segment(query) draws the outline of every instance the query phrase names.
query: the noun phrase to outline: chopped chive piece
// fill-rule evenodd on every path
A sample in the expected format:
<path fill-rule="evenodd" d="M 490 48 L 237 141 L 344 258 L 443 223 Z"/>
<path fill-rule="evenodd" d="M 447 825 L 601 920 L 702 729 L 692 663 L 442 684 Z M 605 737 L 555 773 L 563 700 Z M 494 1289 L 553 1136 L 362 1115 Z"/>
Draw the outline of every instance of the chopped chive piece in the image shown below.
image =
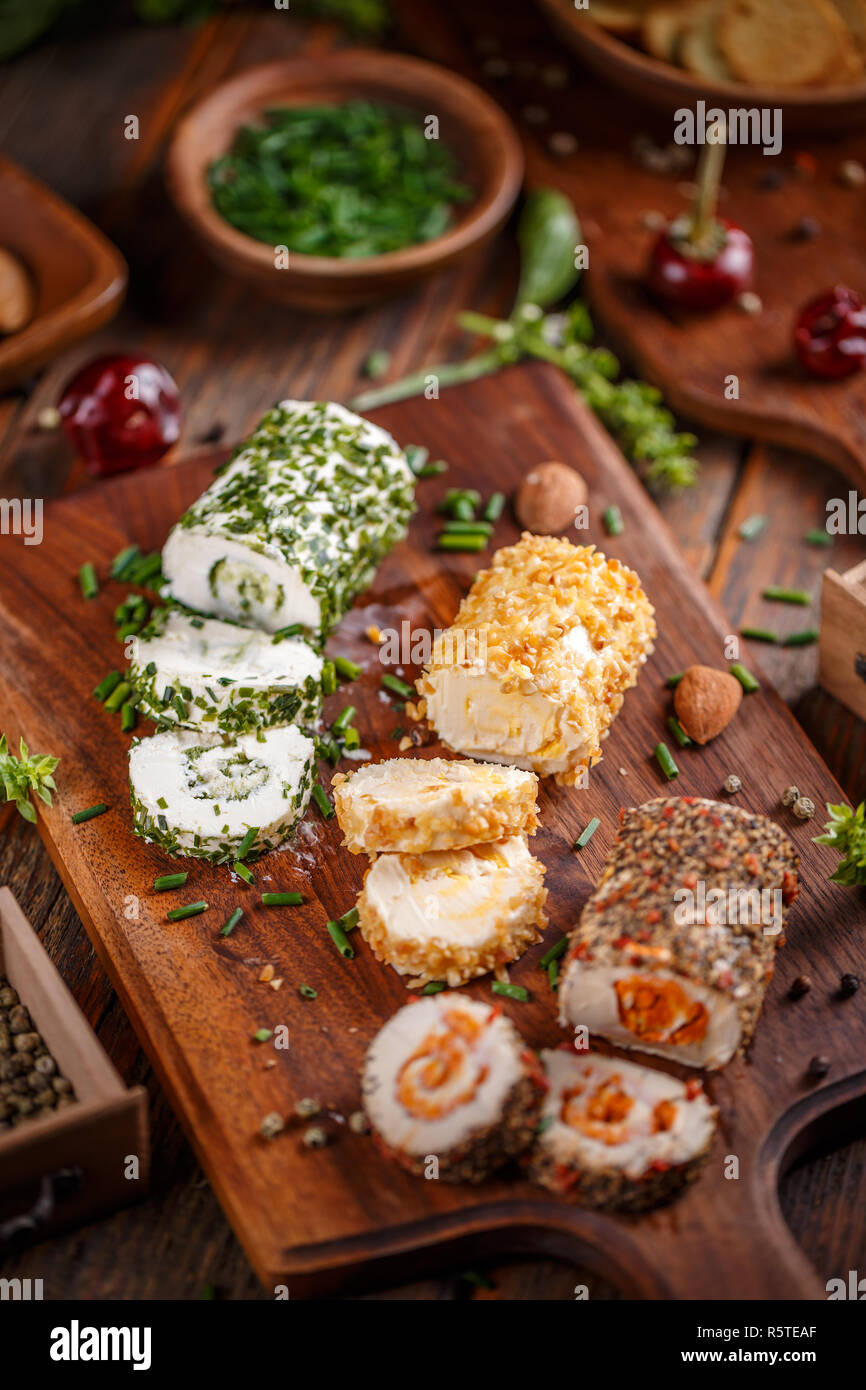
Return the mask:
<path fill-rule="evenodd" d="M 301 996 L 307 999 L 316 999 L 318 996 L 318 992 L 312 987 L 304 984 L 299 987 L 299 992 Z"/>
<path fill-rule="evenodd" d="M 209 904 L 204 901 L 200 901 L 194 903 L 178 907 L 170 910 L 167 914 L 168 921 L 178 921 L 196 915 L 198 915 L 208 910 Z"/>
<path fill-rule="evenodd" d="M 667 780 L 671 780 L 679 775 L 679 770 L 669 750 L 664 742 L 659 742 L 654 749 L 654 754 L 659 765 Z"/>
<path fill-rule="evenodd" d="M 732 663 L 729 668 L 731 674 L 735 676 L 740 682 L 743 688 L 746 693 L 752 693 L 760 689 L 760 683 L 745 666 L 740 663 Z"/>
<path fill-rule="evenodd" d="M 130 582 L 144 587 L 161 572 L 161 552 L 154 552 L 150 555 L 144 557 L 124 577 Z"/>
<path fill-rule="evenodd" d="M 437 547 L 441 550 L 457 552 L 478 552 L 484 549 L 489 541 L 487 536 L 476 532 L 472 534 L 449 534 L 444 532 L 437 538 Z"/>
<path fill-rule="evenodd" d="M 768 600 L 782 602 L 804 606 L 810 605 L 812 601 L 811 595 L 803 590 L 792 589 L 779 586 L 769 586 L 763 590 L 763 597 Z"/>
<path fill-rule="evenodd" d="M 506 499 L 504 493 L 498 491 L 493 493 L 487 502 L 483 510 L 482 515 L 484 520 L 491 523 L 495 523 L 500 517 L 504 508 Z"/>
<path fill-rule="evenodd" d="M 129 637 L 137 634 L 141 631 L 142 623 L 136 620 L 132 620 L 124 624 L 117 629 L 116 636 L 118 641 L 123 642 Z"/>
<path fill-rule="evenodd" d="M 547 969 L 551 962 L 560 958 L 564 955 L 568 945 L 568 936 L 563 936 L 560 940 L 551 947 L 542 957 L 539 964 L 542 969 Z"/>
<path fill-rule="evenodd" d="M 120 683 L 122 678 L 120 673 L 116 671 L 111 671 L 93 691 L 94 697 L 103 703 Z"/>
<path fill-rule="evenodd" d="M 334 665 L 337 675 L 346 680 L 353 681 L 358 680 L 362 673 L 362 669 L 360 666 L 346 658 L 337 656 L 334 660 Z"/>
<path fill-rule="evenodd" d="M 346 730 L 344 740 L 344 748 L 347 750 L 352 750 L 360 747 L 360 735 L 356 727 L 351 727 Z"/>
<path fill-rule="evenodd" d="M 475 514 L 475 506 L 471 500 L 465 496 L 457 496 L 451 504 L 451 514 L 453 519 L 458 520 L 469 521 L 473 519 Z"/>
<path fill-rule="evenodd" d="M 415 694 L 414 688 L 406 682 L 395 676 L 387 672 L 381 679 L 382 686 L 394 693 L 398 694 L 404 699 L 409 699 L 414 698 Z"/>
<path fill-rule="evenodd" d="M 172 704 L 180 720 L 186 720 L 188 716 L 188 710 L 186 704 L 178 693 L 173 699 Z"/>
<path fill-rule="evenodd" d="M 559 964 L 558 960 L 554 959 L 549 964 L 547 968 L 548 979 L 551 989 L 555 990 L 558 988 L 559 970 Z"/>
<path fill-rule="evenodd" d="M 79 824 L 90 820 L 103 814 L 108 810 L 108 806 L 103 803 L 99 803 L 73 814 L 71 820 L 73 824 Z"/>
<path fill-rule="evenodd" d="M 295 623 L 278 630 L 273 635 L 272 640 L 272 644 L 278 644 L 283 640 L 290 637 L 296 636 L 301 634 L 303 630 L 302 624 Z"/>
<path fill-rule="evenodd" d="M 167 810 L 168 804 L 166 798 L 160 797 L 157 801 L 157 805 L 163 810 Z"/>
<path fill-rule="evenodd" d="M 749 640 L 777 644 L 780 640 L 778 634 L 771 630 L 758 628 L 747 627 L 741 629 L 741 635 Z"/>
<path fill-rule="evenodd" d="M 384 376 L 389 367 L 391 359 L 390 353 L 383 349 L 378 349 L 371 352 L 364 363 L 364 373 L 370 380 L 376 380 Z M 409 456 L 409 450 L 406 449 L 407 461 L 412 471 L 416 471 L 413 465 L 413 460 Z M 418 445 L 413 447 L 426 456 L 427 450 L 420 450 Z"/>
<path fill-rule="evenodd" d="M 574 849 L 581 849 L 587 845 L 598 828 L 601 822 L 599 818 L 593 817 L 582 832 L 575 842 Z"/>
<path fill-rule="evenodd" d="M 439 981 L 429 981 L 422 989 L 420 993 L 424 995 L 432 995 L 446 990 L 446 983 Z"/>
<path fill-rule="evenodd" d="M 326 820 L 332 818 L 335 813 L 335 808 L 324 789 L 320 783 L 315 783 L 312 789 L 312 796 L 321 814 Z"/>
<path fill-rule="evenodd" d="M 326 660 L 323 664 L 321 679 L 321 686 L 324 695 L 329 695 L 335 693 L 337 686 L 337 681 L 335 665 L 332 661 Z"/>
<path fill-rule="evenodd" d="M 246 883 L 253 885 L 255 881 L 252 873 L 246 865 L 239 861 L 237 861 L 232 864 L 233 871 L 239 875 Z"/>
<path fill-rule="evenodd" d="M 99 585 L 95 569 L 92 563 L 87 562 L 81 566 L 79 573 L 79 581 L 82 595 L 86 599 L 91 599 L 98 595 L 99 589 Z"/>
<path fill-rule="evenodd" d="M 300 906 L 303 902 L 303 896 L 298 892 L 293 891 L 291 892 L 269 892 L 261 894 L 261 903 L 265 906 Z"/>
<path fill-rule="evenodd" d="M 157 877 L 154 881 L 153 886 L 153 890 L 159 892 L 171 890 L 184 885 L 189 877 L 188 872 L 179 872 Z"/>
<path fill-rule="evenodd" d="M 318 740 L 318 756 L 326 758 L 335 767 L 340 757 L 340 748 L 336 741 L 332 739 L 320 736 Z"/>
<path fill-rule="evenodd" d="M 464 521 L 460 520 L 447 520 L 444 525 L 442 535 L 478 535 L 489 536 L 493 530 L 492 523 L 481 520 Z"/>
<path fill-rule="evenodd" d="M 439 459 L 425 464 L 416 470 L 416 477 L 421 478 L 439 476 L 448 470 L 448 465 L 446 461 Z"/>
<path fill-rule="evenodd" d="M 668 726 L 680 747 L 686 747 L 691 746 L 692 741 L 682 726 L 679 720 L 676 716 L 670 715 L 666 721 Z"/>
<path fill-rule="evenodd" d="M 527 1002 L 529 998 L 528 990 L 524 987 L 496 980 L 492 984 L 492 993 L 523 1002 Z"/>
<path fill-rule="evenodd" d="M 172 702 L 175 692 L 173 686 L 169 685 L 164 690 L 161 699 L 161 703 L 165 706 Z"/>
<path fill-rule="evenodd" d="M 339 714 L 332 723 L 332 732 L 336 734 L 343 733 L 351 723 L 357 712 L 356 707 L 348 704 Z"/>
<path fill-rule="evenodd" d="M 680 683 L 685 673 L 679 672 L 681 673 L 674 673 L 667 678 L 665 683 L 667 688 L 673 689 Z"/>
<path fill-rule="evenodd" d="M 814 528 L 806 532 L 803 538 L 807 544 L 829 548 L 834 544 L 833 537 L 825 530 Z"/>
<path fill-rule="evenodd" d="M 266 1028 L 260 1028 L 252 1035 L 255 1042 L 260 1044 L 269 1041 L 273 1036 L 273 1030 Z"/>
<path fill-rule="evenodd" d="M 353 930 L 357 927 L 359 919 L 359 909 L 355 907 L 346 912 L 338 919 L 338 923 L 342 928 L 347 933 Z"/>
<path fill-rule="evenodd" d="M 754 514 L 743 521 L 738 530 L 738 534 L 741 539 L 748 541 L 752 541 L 758 538 L 766 528 L 768 519 L 767 517 L 761 514 Z"/>
<path fill-rule="evenodd" d="M 405 733 L 405 727 L 398 725 L 392 731 L 390 735 L 392 739 L 400 739 Z"/>
<path fill-rule="evenodd" d="M 128 682 L 122 680 L 114 689 L 104 703 L 104 708 L 111 713 L 117 712 L 132 692 L 132 687 Z"/>
<path fill-rule="evenodd" d="M 242 861 L 249 852 L 253 845 L 259 830 L 258 826 L 251 826 L 248 829 L 238 847 L 236 854 L 237 861 Z"/>
<path fill-rule="evenodd" d="M 817 641 L 820 635 L 818 630 L 814 629 L 809 629 L 802 631 L 793 633 L 784 638 L 782 645 L 787 646 L 802 646 L 809 645 Z"/>
<path fill-rule="evenodd" d="M 241 919 L 243 915 L 243 909 L 239 907 L 234 910 L 229 918 L 220 930 L 220 935 L 224 937 L 228 936 L 233 932 L 234 928 Z"/>
<path fill-rule="evenodd" d="M 329 920 L 327 923 L 327 928 L 332 940 L 342 956 L 347 959 L 351 959 L 355 957 L 355 952 L 343 929 L 337 921 Z"/>
<path fill-rule="evenodd" d="M 140 554 L 139 546 L 130 545 L 117 554 L 112 563 L 110 573 L 113 580 L 124 580 L 127 576 L 127 572 L 139 558 Z"/>
<path fill-rule="evenodd" d="M 135 728 L 137 717 L 135 704 L 126 701 L 121 708 L 121 732 L 130 732 Z"/>
<path fill-rule="evenodd" d="M 406 460 L 413 473 L 417 475 L 421 467 L 425 465 L 429 456 L 429 451 L 426 447 L 409 443 L 404 450 Z"/>
<path fill-rule="evenodd" d="M 622 534 L 624 530 L 624 524 L 621 512 L 618 506 L 613 504 L 604 509 L 602 516 L 602 520 L 607 534 L 611 536 L 616 536 Z"/>

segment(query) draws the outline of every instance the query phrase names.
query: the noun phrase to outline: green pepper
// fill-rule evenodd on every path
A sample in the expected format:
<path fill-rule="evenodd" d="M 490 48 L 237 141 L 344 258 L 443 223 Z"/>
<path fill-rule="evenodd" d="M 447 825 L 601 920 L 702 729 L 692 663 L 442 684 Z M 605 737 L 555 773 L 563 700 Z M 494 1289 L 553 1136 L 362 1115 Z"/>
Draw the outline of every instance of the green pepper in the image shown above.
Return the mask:
<path fill-rule="evenodd" d="M 575 249 L 581 242 L 580 224 L 570 199 L 558 190 L 540 187 L 527 196 L 519 221 L 517 232 L 521 255 L 521 273 L 514 309 L 530 302 L 545 309 L 566 294 L 576 283 L 579 273 L 575 266 Z"/>

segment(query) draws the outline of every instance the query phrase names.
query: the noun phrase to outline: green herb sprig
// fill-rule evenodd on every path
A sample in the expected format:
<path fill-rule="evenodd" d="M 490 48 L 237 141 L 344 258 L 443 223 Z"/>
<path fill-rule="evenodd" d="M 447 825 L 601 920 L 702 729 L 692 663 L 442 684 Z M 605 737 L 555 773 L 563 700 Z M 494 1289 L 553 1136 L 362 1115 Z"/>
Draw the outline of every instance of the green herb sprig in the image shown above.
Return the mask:
<path fill-rule="evenodd" d="M 861 802 L 855 810 L 843 804 L 826 804 L 830 819 L 825 825 L 825 834 L 813 838 L 814 843 L 827 845 L 837 850 L 841 861 L 829 881 L 847 886 L 866 886 L 866 803 Z"/>
<path fill-rule="evenodd" d="M 6 734 L 0 736 L 0 780 L 2 780 L 5 802 L 14 802 L 20 815 L 32 824 L 36 822 L 36 810 L 29 796 L 32 790 L 45 804 L 52 805 L 52 792 L 57 789 L 52 775 L 60 759 L 49 755 L 31 755 L 22 737 L 19 747 L 20 757 L 9 752 Z"/>

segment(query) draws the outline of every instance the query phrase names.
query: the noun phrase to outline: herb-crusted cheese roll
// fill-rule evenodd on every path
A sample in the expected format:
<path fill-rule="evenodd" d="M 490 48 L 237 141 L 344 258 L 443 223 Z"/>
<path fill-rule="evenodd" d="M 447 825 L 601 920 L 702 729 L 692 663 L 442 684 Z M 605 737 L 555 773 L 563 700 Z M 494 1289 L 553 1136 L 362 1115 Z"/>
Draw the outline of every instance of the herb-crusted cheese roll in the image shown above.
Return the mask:
<path fill-rule="evenodd" d="M 278 724 L 315 722 L 322 708 L 322 659 L 301 637 L 277 641 L 269 634 L 214 619 L 198 617 L 179 609 L 159 608 L 148 627 L 136 638 L 136 652 L 127 674 L 139 697 L 139 710 L 162 727 L 174 724 L 235 734 Z"/>
<path fill-rule="evenodd" d="M 662 1072 L 603 1055 L 561 1049 L 541 1051 L 541 1061 L 547 1085 L 538 1132 L 530 1157 L 529 1174 L 537 1183 L 590 1207 L 638 1211 L 662 1203 L 698 1174 L 713 1141 L 718 1113 L 696 1079 L 685 1083 Z"/>
<path fill-rule="evenodd" d="M 508 1019 L 494 1006 L 450 993 L 443 993 L 405 1005 L 384 1025 L 369 1047 L 362 1074 L 363 1103 L 375 1136 L 387 1155 L 415 1174 L 426 1174 L 434 1161 L 443 1180 L 477 1182 L 532 1143 L 541 1096 L 541 1082 L 537 1063 Z"/>
<path fill-rule="evenodd" d="M 452 987 L 508 964 L 539 939 L 539 928 L 546 925 L 544 866 L 531 855 L 522 835 L 504 840 L 457 850 L 416 854 L 385 854 L 377 858 L 368 871 L 358 902 L 360 931 L 378 959 L 393 966 L 411 986 L 442 980 Z"/>
<path fill-rule="evenodd" d="M 193 856 L 221 863 L 235 860 L 243 843 L 245 859 L 287 842 L 305 811 L 311 791 L 315 756 L 314 743 L 292 724 L 255 734 L 232 737 L 189 730 L 171 730 L 134 742 L 129 751 L 129 773 L 135 832 L 150 842 L 157 843 L 171 855 Z"/>
<path fill-rule="evenodd" d="M 478 758 L 513 764 L 570 785 L 601 755 L 601 742 L 652 648 L 656 630 L 652 609 L 634 572 L 590 546 L 574 546 L 567 540 L 524 534 L 518 544 L 496 551 L 491 568 L 480 573 L 462 602 L 453 626 L 435 639 L 431 661 L 416 684 L 426 703 L 426 716 L 443 741 L 455 751 Z"/>
<path fill-rule="evenodd" d="M 406 758 L 365 765 L 349 775 L 338 774 L 331 780 L 335 804 L 345 846 L 353 853 L 403 852 L 415 854 L 452 849 L 498 840 L 516 834 L 534 834 L 537 826 L 537 777 L 532 773 L 509 767 L 497 767 L 465 760 Z"/>
<path fill-rule="evenodd" d="M 571 937 L 559 991 L 561 1023 L 585 1027 L 619 1045 L 677 1059 L 687 1065 L 716 1069 L 725 1065 L 751 1039 L 784 932 L 787 909 L 798 893 L 797 857 L 788 839 L 774 822 L 737 807 L 699 798 L 660 798 L 621 813 L 621 826 L 601 877 Z"/>
<path fill-rule="evenodd" d="M 273 408 L 170 533 L 161 557 L 167 595 L 189 608 L 274 632 L 296 624 L 323 642 L 356 596 L 369 583 L 381 558 L 405 535 L 414 506 L 414 479 L 402 450 L 388 433 L 336 403 L 285 401 Z"/>

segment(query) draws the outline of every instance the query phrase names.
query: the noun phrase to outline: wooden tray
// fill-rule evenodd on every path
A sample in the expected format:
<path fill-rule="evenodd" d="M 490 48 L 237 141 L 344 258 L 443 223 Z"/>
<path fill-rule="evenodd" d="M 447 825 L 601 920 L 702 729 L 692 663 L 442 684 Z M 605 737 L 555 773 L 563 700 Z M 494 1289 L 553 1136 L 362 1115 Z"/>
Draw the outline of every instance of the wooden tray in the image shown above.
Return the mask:
<path fill-rule="evenodd" d="M 779 1168 L 802 1145 L 853 1124 L 866 1092 L 862 1045 L 866 990 L 843 1003 L 834 998 L 842 971 L 866 972 L 864 896 L 827 884 L 836 857 L 809 840 L 816 831 L 778 812 L 778 792 L 793 779 L 820 804 L 843 795 L 787 709 L 768 687 L 747 699 L 733 726 L 708 749 L 681 753 L 677 793 L 715 795 L 730 770 L 745 779 L 741 805 L 782 817 L 803 858 L 806 890 L 797 904 L 752 1053 L 709 1082 L 723 1121 L 710 1164 L 680 1202 L 640 1218 L 616 1218 L 571 1207 L 511 1174 L 475 1189 L 413 1179 L 385 1162 L 371 1142 L 335 1122 L 338 1140 L 324 1150 L 306 1151 L 295 1129 L 269 1144 L 257 1134 L 261 1117 L 311 1095 L 344 1117 L 358 1107 L 358 1068 L 373 1032 L 408 998 L 404 985 L 357 940 L 357 958 L 347 963 L 332 948 L 324 922 L 352 905 L 365 865 L 339 848 L 339 830 L 311 810 L 301 848 L 262 861 L 254 890 L 230 883 L 227 870 L 192 863 L 186 891 L 154 896 L 149 886 L 168 861 L 132 836 L 126 786 L 126 736 L 90 695 L 94 685 L 119 659 L 110 614 L 125 591 L 112 584 L 88 604 L 79 595 L 76 575 L 84 559 L 101 570 L 127 541 L 154 547 L 210 478 L 213 456 L 122 478 L 48 506 L 41 548 L 10 541 L 0 550 L 0 725 L 61 758 L 55 806 L 39 813 L 46 844 L 221 1201 L 265 1287 L 287 1284 L 292 1297 L 451 1260 L 460 1252 L 540 1251 L 586 1261 L 633 1296 L 707 1298 L 823 1297 L 823 1289 L 783 1224 L 776 1195 Z M 518 368 L 428 401 L 405 402 L 375 415 L 403 441 L 424 443 L 452 465 L 446 477 L 421 483 L 411 539 L 393 552 L 331 646 L 364 663 L 365 675 L 351 691 L 365 743 L 380 757 L 396 753 L 393 728 L 406 720 L 380 698 L 378 655 L 362 635 L 367 626 L 447 624 L 477 565 L 477 556 L 436 554 L 433 507 L 448 485 L 511 488 L 535 462 L 558 457 L 581 468 L 590 485 L 595 540 L 636 567 L 658 609 L 661 633 L 657 649 L 618 719 L 588 791 L 543 786 L 536 851 L 548 866 L 552 942 L 573 923 L 601 868 L 621 808 L 667 791 L 650 751 L 664 731 L 667 674 L 697 660 L 721 665 L 726 622 L 677 551 L 670 533 L 621 456 L 556 371 L 540 366 Z M 538 965 L 540 945 L 515 966 L 511 977 L 532 991 L 529 1004 L 502 1002 L 533 1045 L 558 1043 L 554 998 Z M 254 905 L 260 889 L 302 889 L 304 907 L 277 912 Z M 289 1026 L 291 1047 L 279 1053 L 251 1042 L 253 1031 L 282 1023 Z M 201 897 L 213 905 L 207 914 L 171 926 L 164 917 L 169 906 Z M 610 502 L 622 507 L 626 533 L 604 540 L 597 518 Z M 575 855 L 571 842 L 594 813 L 603 823 L 587 849 Z M 102 799 L 110 813 L 76 828 L 70 812 Z M 808 1060 L 819 1051 L 831 1061 L 825 1081 L 806 1083 Z M 796 1005 L 785 994 L 800 973 L 812 976 L 813 991 Z M 238 903 L 248 910 L 232 937 L 223 940 L 218 929 Z M 278 993 L 256 981 L 266 960 L 286 982 Z M 725 1180 L 722 1163 L 731 1153 L 739 1158 L 740 1180 Z M 505 517 L 497 529 L 497 544 L 516 539 L 517 528 Z M 319 991 L 315 1002 L 298 996 L 302 983 Z M 329 701 L 331 713 L 347 701 L 345 691 Z M 471 990 L 489 999 L 489 980 Z"/>

